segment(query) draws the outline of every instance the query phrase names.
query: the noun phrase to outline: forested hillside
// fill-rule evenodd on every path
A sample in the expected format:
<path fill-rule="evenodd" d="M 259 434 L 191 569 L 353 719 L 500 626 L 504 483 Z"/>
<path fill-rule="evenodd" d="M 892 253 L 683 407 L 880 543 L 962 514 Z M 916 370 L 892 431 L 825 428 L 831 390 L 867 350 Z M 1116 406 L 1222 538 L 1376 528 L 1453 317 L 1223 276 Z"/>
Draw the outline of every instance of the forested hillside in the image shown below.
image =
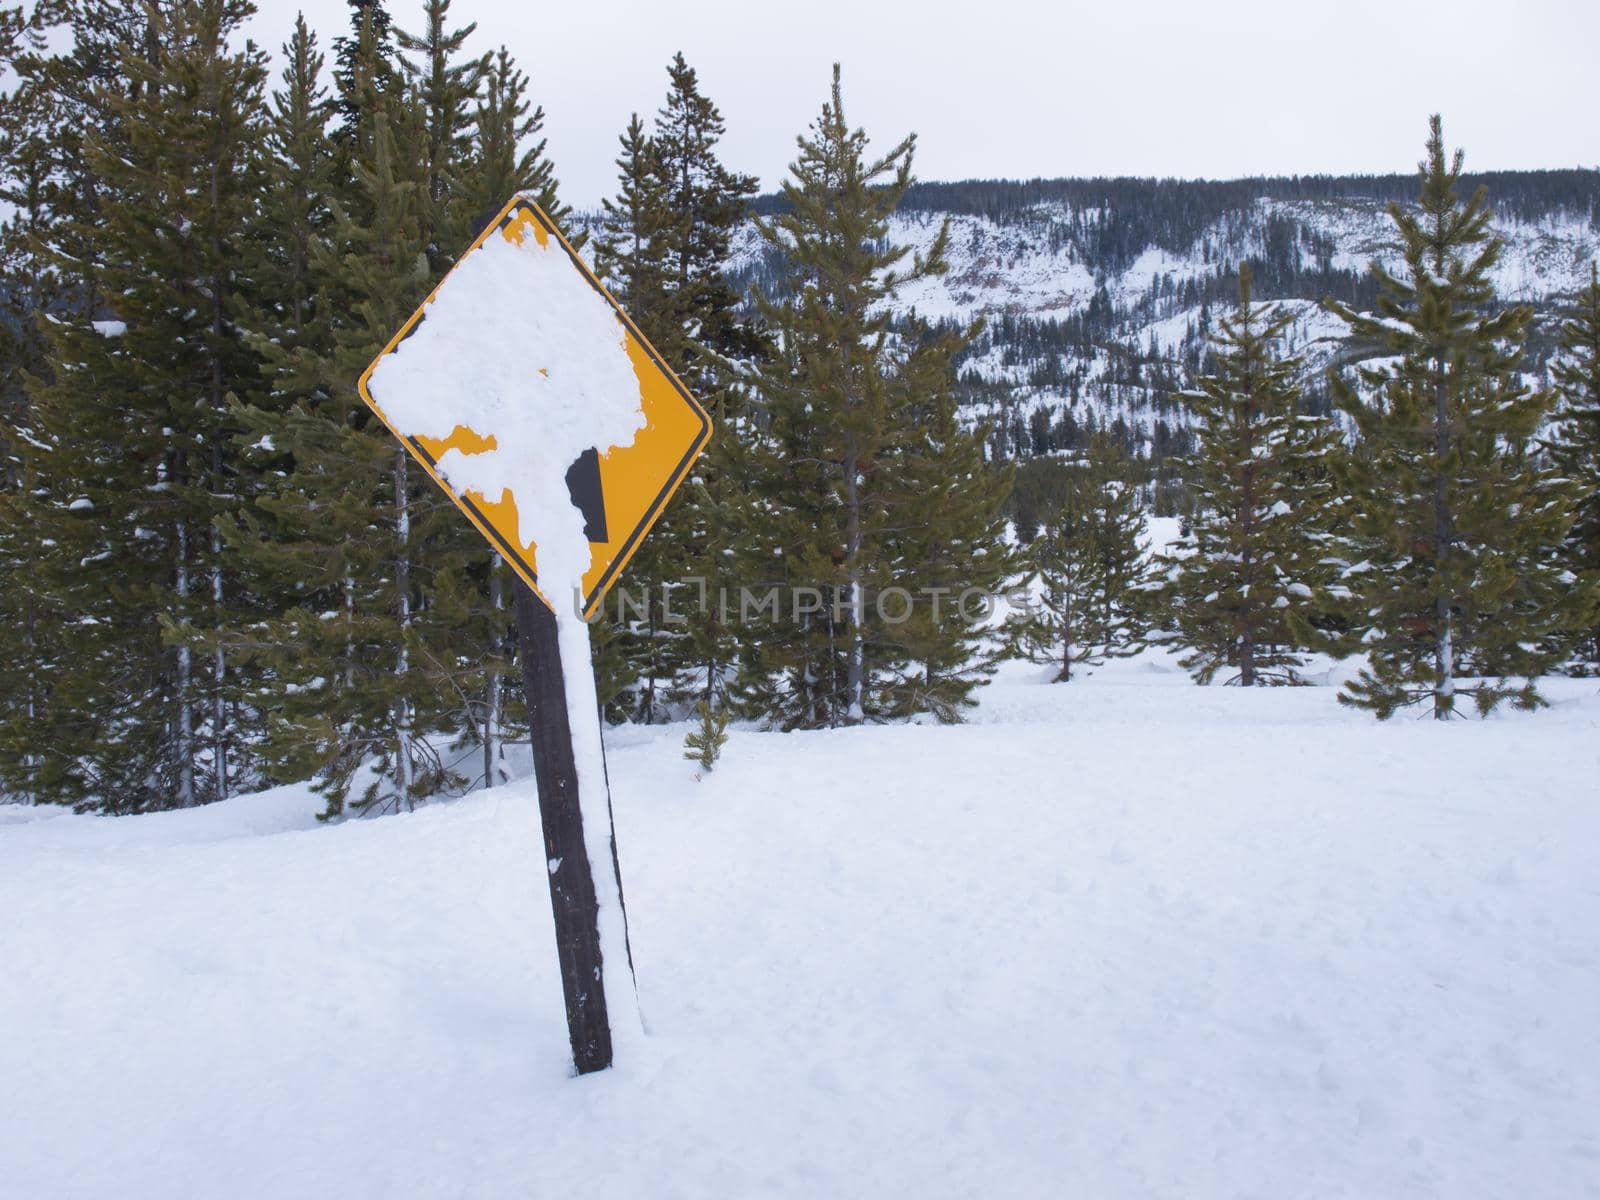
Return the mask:
<path fill-rule="evenodd" d="M 1074 449 L 1101 428 L 1141 456 L 1159 461 L 1190 448 L 1191 414 L 1172 394 L 1201 372 L 1217 316 L 1237 298 L 1239 264 L 1250 263 L 1257 299 L 1287 301 L 1289 349 L 1302 351 L 1312 407 L 1326 407 L 1325 368 L 1358 360 L 1365 354 L 1318 305 L 1325 297 L 1370 310 L 1378 293 L 1367 266 L 1372 259 L 1394 266 L 1399 250 L 1386 206 L 1415 198 L 1414 173 L 1199 181 L 1150 179 L 1052 179 L 917 183 L 904 196 L 890 225 L 893 239 L 923 246 L 949 221 L 948 274 L 902 290 L 897 306 L 948 327 L 981 314 L 986 328 L 957 359 L 969 417 L 994 423 L 993 454 L 1018 458 Z M 1537 378 L 1546 382 L 1560 310 L 1585 285 L 1600 243 L 1600 170 L 1468 173 L 1463 190 L 1486 189 L 1507 248 L 1493 276 L 1498 301 L 1535 307 L 1526 362 Z M 737 242 L 732 277 L 743 287 L 773 288 L 779 276 L 776 254 L 749 225 Z M 752 205 L 758 216 L 781 210 L 781 197 L 761 196 Z"/>

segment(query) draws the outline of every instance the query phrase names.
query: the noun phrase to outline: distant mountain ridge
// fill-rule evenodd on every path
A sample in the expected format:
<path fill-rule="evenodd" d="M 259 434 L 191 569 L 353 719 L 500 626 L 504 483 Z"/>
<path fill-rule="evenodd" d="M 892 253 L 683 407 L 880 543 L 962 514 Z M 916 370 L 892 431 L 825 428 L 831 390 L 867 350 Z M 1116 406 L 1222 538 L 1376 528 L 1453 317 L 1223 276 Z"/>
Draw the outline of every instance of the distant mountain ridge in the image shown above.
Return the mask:
<path fill-rule="evenodd" d="M 1413 200 L 1417 186 L 1414 174 L 1242 178 L 1221 182 L 1126 178 L 920 183 L 909 189 L 891 222 L 889 239 L 924 249 L 947 219 L 951 233 L 948 274 L 902 290 L 894 308 L 937 322 L 965 322 L 981 315 L 988 325 L 960 364 L 971 416 L 995 425 L 994 451 L 1008 457 L 1070 450 L 1090 427 L 1113 428 L 1140 454 L 1159 458 L 1184 447 L 1188 413 L 1170 393 L 1201 369 L 1210 322 L 1237 297 L 1237 265 L 1251 262 L 1258 299 L 1283 301 L 1295 314 L 1289 344 L 1307 355 L 1310 390 L 1318 394 L 1325 367 L 1360 355 L 1318 303 L 1326 295 L 1369 309 L 1376 294 L 1367 266 L 1374 258 L 1396 268 L 1399 255 L 1386 205 Z M 1600 249 L 1600 170 L 1487 172 L 1462 178 L 1464 190 L 1486 187 L 1507 247 L 1495 277 L 1503 300 L 1534 305 L 1538 313 L 1529 367 L 1542 373 L 1553 347 L 1553 329 L 1563 303 L 1586 282 Z M 781 263 L 751 225 L 738 238 L 733 275 L 742 285 L 774 287 Z M 780 210 L 781 196 L 763 196 L 753 206 L 760 215 Z"/>

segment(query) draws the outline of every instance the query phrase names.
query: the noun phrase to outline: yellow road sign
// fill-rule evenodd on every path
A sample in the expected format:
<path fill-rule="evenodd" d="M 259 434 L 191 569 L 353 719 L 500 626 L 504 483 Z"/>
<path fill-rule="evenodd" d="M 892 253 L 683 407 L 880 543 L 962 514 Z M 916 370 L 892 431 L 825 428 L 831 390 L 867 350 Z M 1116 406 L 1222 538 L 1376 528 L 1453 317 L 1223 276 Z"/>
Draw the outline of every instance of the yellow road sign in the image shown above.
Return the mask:
<path fill-rule="evenodd" d="M 574 306 L 573 277 L 580 277 L 615 315 L 620 369 L 596 373 L 597 386 L 638 392 L 623 399 L 638 405 L 629 443 L 588 448 L 563 467 L 567 497 L 581 510 L 591 555 L 581 586 L 584 615 L 592 615 L 710 437 L 710 419 L 546 215 L 530 198 L 520 195 L 512 199 L 362 374 L 358 386 L 361 396 L 495 548 L 553 609 L 559 598 L 538 590 L 536 544 L 526 537 L 528 505 L 551 502 L 548 488 L 534 496 L 502 484 L 496 471 L 474 474 L 474 459 L 526 441 L 530 419 L 536 433 L 539 388 L 513 385 L 514 396 L 502 394 L 503 371 L 485 380 L 467 360 L 455 372 L 432 345 L 426 355 L 398 353 L 444 298 L 478 301 L 480 311 L 503 314 L 507 305 L 585 307 L 582 294 Z M 562 361 L 567 376 L 582 371 L 556 312 L 553 323 L 516 325 L 516 361 L 548 378 L 545 362 Z M 495 256 L 494 272 L 480 271 L 468 261 L 494 247 L 490 239 L 499 239 L 525 253 Z M 398 419 L 397 411 L 415 412 L 420 387 L 431 410 L 425 434 L 415 419 Z M 451 293 L 484 287 L 491 277 L 499 290 L 489 303 Z M 455 343 L 470 357 L 469 335 Z M 399 399 L 409 392 L 409 410 Z"/>

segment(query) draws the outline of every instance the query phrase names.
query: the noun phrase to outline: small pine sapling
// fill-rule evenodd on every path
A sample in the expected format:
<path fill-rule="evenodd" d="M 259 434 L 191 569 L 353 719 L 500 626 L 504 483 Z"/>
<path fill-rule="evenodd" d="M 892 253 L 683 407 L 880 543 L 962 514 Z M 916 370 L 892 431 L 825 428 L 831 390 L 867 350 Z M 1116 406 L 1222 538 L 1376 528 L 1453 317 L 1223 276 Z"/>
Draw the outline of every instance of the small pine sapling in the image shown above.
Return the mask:
<path fill-rule="evenodd" d="M 726 707 L 714 707 L 702 699 L 697 706 L 699 724 L 689 732 L 685 740 L 684 756 L 687 760 L 695 762 L 706 772 L 712 771 L 728 738 L 727 729 L 731 716 Z"/>

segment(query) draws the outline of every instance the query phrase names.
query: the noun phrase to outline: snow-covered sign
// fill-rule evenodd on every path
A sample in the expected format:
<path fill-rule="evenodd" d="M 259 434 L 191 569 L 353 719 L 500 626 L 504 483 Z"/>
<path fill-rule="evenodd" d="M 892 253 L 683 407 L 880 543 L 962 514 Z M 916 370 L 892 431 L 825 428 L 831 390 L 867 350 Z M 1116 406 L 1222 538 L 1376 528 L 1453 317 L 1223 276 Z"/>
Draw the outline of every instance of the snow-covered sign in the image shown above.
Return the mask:
<path fill-rule="evenodd" d="M 632 975 L 586 625 L 572 614 L 591 616 L 709 438 L 708 417 L 531 197 L 512 198 L 358 380 L 361 397 L 526 582 L 515 603 L 547 871 L 574 1066 L 581 1075 L 611 1065 L 615 1033 L 640 1030 L 636 1005 L 607 998 L 616 980 Z"/>
<path fill-rule="evenodd" d="M 365 371 L 357 385 L 364 400 L 497 549 L 552 608 L 564 604 L 592 614 L 709 439 L 709 418 L 548 218 L 528 196 L 514 197 Z"/>

